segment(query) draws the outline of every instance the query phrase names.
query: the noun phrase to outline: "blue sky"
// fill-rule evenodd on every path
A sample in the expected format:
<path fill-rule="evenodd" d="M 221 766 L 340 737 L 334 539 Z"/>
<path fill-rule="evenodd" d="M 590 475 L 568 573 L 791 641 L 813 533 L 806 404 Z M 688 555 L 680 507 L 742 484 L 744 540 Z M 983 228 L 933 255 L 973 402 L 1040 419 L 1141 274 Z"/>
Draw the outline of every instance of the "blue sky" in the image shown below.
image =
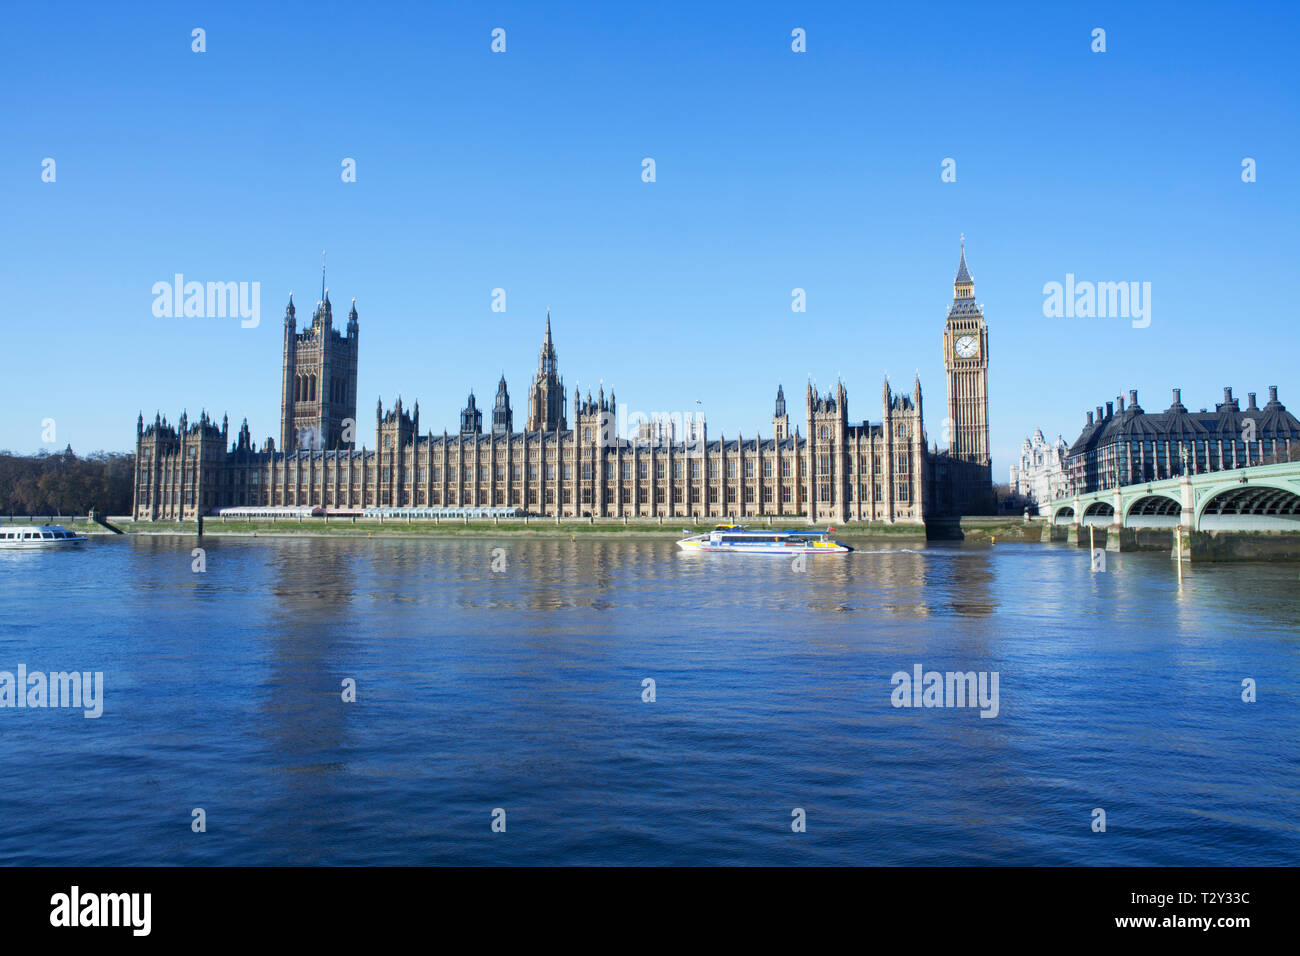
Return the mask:
<path fill-rule="evenodd" d="M 613 387 L 633 412 L 706 410 L 711 436 L 769 434 L 774 391 L 783 382 L 797 422 L 809 373 L 824 389 L 844 377 L 851 420 L 879 419 L 883 376 L 906 390 L 920 371 L 930 437 L 939 437 L 945 397 L 941 336 L 962 234 L 990 331 L 992 445 L 997 479 L 1032 429 L 1074 438 L 1088 409 L 1134 387 L 1148 411 L 1166 408 L 1173 385 L 1191 408 L 1212 404 L 1228 384 L 1243 392 L 1279 385 L 1283 402 L 1300 409 L 1294 293 L 1297 285 L 1297 11 L 1291 4 L 920 4 L 747 4 L 304 4 L 10 5 L 0 40 L 0 279 L 5 309 L 6 372 L 0 380 L 0 448 L 133 449 L 136 411 L 247 416 L 256 441 L 277 433 L 283 305 L 292 289 L 303 321 L 319 293 L 321 250 L 328 250 L 330 295 L 340 319 L 355 296 L 361 320 L 360 440 L 372 446 L 374 402 L 419 399 L 425 427 L 453 429 L 470 387 L 487 405 L 504 370 L 521 422 L 548 306 L 567 384 Z M 188 280 L 261 282 L 261 325 L 248 330 L 232 319 L 154 317 L 152 286 L 180 271 Z M 1078 279 L 1152 283 L 1151 320 L 1044 318 L 1044 283 Z M 807 30 L 807 53 L 790 51 L 792 28 Z M 507 53 L 490 52 L 494 27 L 506 29 Z M 1256 159 L 1258 181 L 1241 182 L 1242 158 Z M 207 53 L 191 52 L 192 28 L 206 30 Z M 657 182 L 641 182 L 642 158 L 656 159 Z M 343 158 L 357 160 L 357 182 L 340 181 Z M 794 287 L 806 289 L 807 313 L 790 311 Z M 1106 29 L 1106 53 L 1091 52 L 1093 28 Z M 956 159 L 957 182 L 941 182 L 941 162 Z M 41 444 L 44 418 L 57 422 L 54 446 Z M 56 159 L 56 182 L 41 182 L 43 158 Z M 507 312 L 490 310 L 496 287 L 506 289 Z"/>

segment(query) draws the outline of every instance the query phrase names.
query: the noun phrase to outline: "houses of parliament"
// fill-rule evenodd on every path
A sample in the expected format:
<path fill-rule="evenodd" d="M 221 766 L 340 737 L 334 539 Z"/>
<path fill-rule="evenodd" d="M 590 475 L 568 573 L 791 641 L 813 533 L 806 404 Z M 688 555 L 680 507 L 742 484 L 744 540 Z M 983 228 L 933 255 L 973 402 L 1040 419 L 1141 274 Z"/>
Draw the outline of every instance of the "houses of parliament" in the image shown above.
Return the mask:
<path fill-rule="evenodd" d="M 301 331 L 291 295 L 284 317 L 280 435 L 256 446 L 245 420 L 232 442 L 225 416 L 219 425 L 204 412 L 194 421 L 138 418 L 133 513 L 135 520 L 191 520 L 220 508 L 308 506 L 341 513 L 373 508 L 459 509 L 493 507 L 546 516 L 729 518 L 800 515 L 810 522 L 924 523 L 929 519 L 990 512 L 993 506 L 988 430 L 988 337 L 981 307 L 976 304 L 963 246 L 943 338 L 948 394 L 944 450 L 927 443 L 919 376 L 908 395 L 882 385 L 880 422 L 850 422 L 847 390 L 842 382 L 824 394 L 807 385 L 802 434 L 790 421 L 783 389 L 778 385 L 769 437 L 710 439 L 701 420 L 686 434 L 643 425 L 636 435 L 615 434 L 617 408 L 614 393 L 567 397 L 548 314 L 535 374 L 527 391 L 527 421 L 517 430 L 505 378 L 500 378 L 488 426 L 472 392 L 454 433 L 421 431 L 419 405 L 376 406 L 374 447 L 358 442 L 357 377 L 359 362 L 359 319 L 354 299 L 343 328 L 336 328 L 327 288 Z"/>

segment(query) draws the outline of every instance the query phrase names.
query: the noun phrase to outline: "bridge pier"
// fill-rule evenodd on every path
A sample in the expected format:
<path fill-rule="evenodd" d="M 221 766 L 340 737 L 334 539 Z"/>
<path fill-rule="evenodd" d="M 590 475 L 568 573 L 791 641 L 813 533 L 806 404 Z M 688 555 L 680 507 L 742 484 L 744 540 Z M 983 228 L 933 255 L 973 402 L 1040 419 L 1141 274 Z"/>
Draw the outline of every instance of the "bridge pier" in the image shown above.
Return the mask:
<path fill-rule="evenodd" d="M 1116 552 L 1125 552 L 1140 550 L 1139 538 L 1137 529 L 1123 527 L 1119 525 L 1111 525 L 1107 530 L 1105 550 Z"/>

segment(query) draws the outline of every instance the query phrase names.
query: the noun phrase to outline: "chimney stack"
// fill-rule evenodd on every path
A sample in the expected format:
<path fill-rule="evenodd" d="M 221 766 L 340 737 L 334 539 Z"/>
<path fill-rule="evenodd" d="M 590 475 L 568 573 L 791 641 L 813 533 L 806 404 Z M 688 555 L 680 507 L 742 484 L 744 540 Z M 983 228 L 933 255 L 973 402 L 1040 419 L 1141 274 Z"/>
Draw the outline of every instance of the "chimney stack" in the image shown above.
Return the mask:
<path fill-rule="evenodd" d="M 1108 401 L 1106 404 L 1106 419 L 1113 417 L 1114 407 L 1112 402 Z"/>
<path fill-rule="evenodd" d="M 1138 394 L 1136 389 L 1129 389 L 1129 399 L 1130 405 L 1134 406 L 1138 406 Z"/>
<path fill-rule="evenodd" d="M 1091 427 L 1094 423 L 1094 414 L 1091 410 L 1086 413 L 1087 421 L 1087 425 Z"/>
<path fill-rule="evenodd" d="M 1248 403 L 1248 408 L 1252 409 L 1256 408 L 1256 393 L 1250 392 L 1248 395 L 1249 402 Z"/>
<path fill-rule="evenodd" d="M 1231 387 L 1224 387 L 1224 404 L 1231 404 L 1233 401 L 1232 391 Z"/>
<path fill-rule="evenodd" d="M 1278 387 L 1276 386 L 1269 386 L 1268 389 L 1269 395 L 1269 399 L 1270 403 L 1276 402 L 1279 400 L 1277 399 Z"/>
<path fill-rule="evenodd" d="M 1123 413 L 1125 408 L 1124 397 L 1120 394 L 1117 398 L 1117 407 L 1119 412 Z"/>

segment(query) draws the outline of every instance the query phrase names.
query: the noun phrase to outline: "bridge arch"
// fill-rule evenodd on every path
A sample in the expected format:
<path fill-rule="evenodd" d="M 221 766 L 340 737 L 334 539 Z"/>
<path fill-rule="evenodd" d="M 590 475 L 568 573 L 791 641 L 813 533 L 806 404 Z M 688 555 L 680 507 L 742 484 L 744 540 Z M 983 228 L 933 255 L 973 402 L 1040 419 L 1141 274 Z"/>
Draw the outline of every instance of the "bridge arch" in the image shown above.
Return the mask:
<path fill-rule="evenodd" d="M 1115 513 L 1113 505 L 1109 500 L 1097 500 L 1088 505 L 1084 510 L 1080 523 L 1085 525 L 1108 526 L 1113 522 Z"/>
<path fill-rule="evenodd" d="M 1300 495 L 1293 490 L 1264 484 L 1249 483 L 1235 485 L 1220 489 L 1207 497 L 1197 510 L 1195 527 L 1199 530 L 1285 530 L 1300 531 Z"/>
<path fill-rule="evenodd" d="M 1052 520 L 1052 524 L 1064 525 L 1073 523 L 1075 512 L 1074 508 L 1070 504 L 1057 508 L 1053 515 Z"/>
<path fill-rule="evenodd" d="M 1181 502 L 1172 496 L 1158 493 L 1149 493 L 1136 498 L 1129 506 L 1125 515 L 1124 526 L 1129 527 L 1172 527 L 1178 525 L 1181 519 Z"/>

